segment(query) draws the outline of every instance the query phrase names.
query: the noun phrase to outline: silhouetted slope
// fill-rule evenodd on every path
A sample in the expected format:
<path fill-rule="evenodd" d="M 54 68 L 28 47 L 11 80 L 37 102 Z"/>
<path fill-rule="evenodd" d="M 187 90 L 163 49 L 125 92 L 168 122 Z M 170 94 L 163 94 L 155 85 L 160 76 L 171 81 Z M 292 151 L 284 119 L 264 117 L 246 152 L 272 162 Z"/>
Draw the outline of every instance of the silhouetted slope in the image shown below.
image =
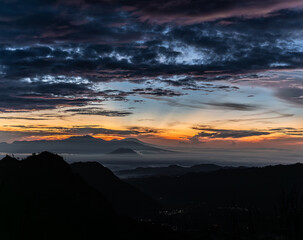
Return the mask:
<path fill-rule="evenodd" d="M 244 168 L 221 170 L 205 173 L 192 173 L 180 176 L 157 177 L 128 179 L 127 181 L 148 194 L 165 206 L 166 210 L 159 215 L 159 221 L 187 229 L 201 232 L 201 239 L 293 239 L 298 240 L 303 239 L 303 164 L 283 165 L 260 168 Z"/>
<path fill-rule="evenodd" d="M 153 213 L 157 212 L 159 209 L 159 205 L 152 198 L 116 177 L 111 171 L 103 166 L 99 163 L 95 162 L 81 162 L 71 164 L 72 171 L 80 175 L 88 184 L 96 189 L 102 193 L 112 204 L 114 208 L 117 212 L 122 214 L 126 214 L 130 216 L 142 216 Z"/>
<path fill-rule="evenodd" d="M 115 150 L 119 148 L 129 148 L 137 151 L 154 153 L 157 152 L 170 152 L 165 150 L 142 143 L 131 139 L 123 140 L 107 141 L 100 139 L 94 138 L 90 136 L 79 136 L 77 137 L 72 137 L 62 140 L 48 140 L 26 141 L 17 141 L 10 144 L 4 143 L 0 143 L 0 152 L 13 153 L 24 153 L 41 152 L 46 149 L 49 151 L 59 153 L 89 154 L 103 154 L 108 153 Z"/>
<path fill-rule="evenodd" d="M 270 166 L 262 168 L 242 168 L 221 170 L 205 173 L 191 173 L 180 176 L 142 178 L 128 179 L 128 182 L 155 198 L 161 200 L 162 203 L 171 204 L 187 204 L 190 202 L 203 202 L 208 205 L 217 206 L 224 206 L 229 205 L 232 201 L 244 206 L 248 206 L 252 205 L 266 208 L 276 203 L 283 191 L 288 191 L 296 186 L 303 188 L 303 164 L 296 164 L 294 165 L 286 165 Z"/>
<path fill-rule="evenodd" d="M 110 204 L 101 193 L 91 187 L 78 175 L 73 173 L 69 165 L 59 156 L 46 152 L 40 154 L 31 156 L 21 161 L 6 156 L 0 163 L 0 239 L 6 240 L 10 239 L 71 239 L 75 240 L 82 239 L 151 239 L 162 237 L 170 239 L 175 239 L 176 235 L 172 232 L 153 225 L 136 222 L 128 218 L 124 218 L 120 217 L 115 213 Z"/>
<path fill-rule="evenodd" d="M 15 166 L 20 163 L 19 162 L 17 159 L 16 159 L 8 155 L 6 155 L 0 162 L 0 166 Z"/>
<path fill-rule="evenodd" d="M 223 169 L 229 169 L 233 167 L 226 166 L 228 167 L 224 167 L 214 164 L 198 164 L 200 165 L 195 165 L 187 169 L 189 173 L 190 172 L 209 172 L 218 170 Z"/>

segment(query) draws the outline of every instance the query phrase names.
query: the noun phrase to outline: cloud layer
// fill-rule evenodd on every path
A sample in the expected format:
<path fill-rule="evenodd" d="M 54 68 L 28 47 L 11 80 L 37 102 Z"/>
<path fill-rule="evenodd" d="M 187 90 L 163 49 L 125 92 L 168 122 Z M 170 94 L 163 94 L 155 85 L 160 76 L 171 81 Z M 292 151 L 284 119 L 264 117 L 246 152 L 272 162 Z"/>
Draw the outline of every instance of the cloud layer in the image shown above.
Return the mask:
<path fill-rule="evenodd" d="M 302 81 L 303 45 L 303 5 L 301 0 L 271 0 L 267 1 L 255 0 L 196 0 L 164 1 L 114 0 L 59 0 L 37 1 L 5 0 L 0 2 L 0 119 L 3 127 L 8 120 L 19 122 L 55 121 L 55 119 L 82 119 L 89 115 L 91 119 L 109 119 L 127 134 L 147 135 L 163 133 L 158 130 L 126 127 L 141 119 L 153 119 L 153 124 L 165 126 L 166 117 L 157 121 L 152 118 L 164 115 L 172 122 L 187 122 L 180 118 L 193 117 L 201 125 L 209 115 L 216 119 L 218 124 L 227 124 L 249 122 L 268 124 L 286 118 L 300 118 L 300 110 L 290 111 L 291 107 L 298 109 L 303 105 Z M 273 131 L 258 126 L 259 130 L 241 130 L 225 127 L 193 129 L 189 123 L 186 130 L 182 129 L 183 138 L 192 140 L 205 137 L 212 139 L 259 137 L 271 135 Z M 98 129 L 94 127 L 90 133 L 85 127 L 64 132 L 71 134 L 121 134 L 114 129 L 103 126 Z M 269 116 L 247 117 L 240 115 L 245 113 L 260 114 L 260 110 L 270 112 Z M 21 128 L 29 137 L 32 132 Z M 205 119 L 199 111 L 207 111 Z M 289 108 L 280 110 L 281 104 Z M 53 131 L 44 131 L 46 136 Z M 17 134 L 13 128 L 10 134 Z M 200 132 L 192 135 L 193 130 Z M 217 113 L 212 115 L 210 110 Z"/>

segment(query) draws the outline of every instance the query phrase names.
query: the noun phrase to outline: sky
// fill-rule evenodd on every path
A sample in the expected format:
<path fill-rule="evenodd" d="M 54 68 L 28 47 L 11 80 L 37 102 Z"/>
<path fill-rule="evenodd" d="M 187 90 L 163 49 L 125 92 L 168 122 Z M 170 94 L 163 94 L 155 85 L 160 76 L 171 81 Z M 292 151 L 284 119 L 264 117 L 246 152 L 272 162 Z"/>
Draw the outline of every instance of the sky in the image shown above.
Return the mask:
<path fill-rule="evenodd" d="M 0 142 L 12 142 L 17 140 L 62 139 L 74 136 L 89 135 L 107 140 L 129 138 L 136 138 L 149 143 L 184 148 L 258 148 L 303 149 L 303 0 L 171 0 L 164 1 L 156 0 L 44 0 L 0 0 Z"/>

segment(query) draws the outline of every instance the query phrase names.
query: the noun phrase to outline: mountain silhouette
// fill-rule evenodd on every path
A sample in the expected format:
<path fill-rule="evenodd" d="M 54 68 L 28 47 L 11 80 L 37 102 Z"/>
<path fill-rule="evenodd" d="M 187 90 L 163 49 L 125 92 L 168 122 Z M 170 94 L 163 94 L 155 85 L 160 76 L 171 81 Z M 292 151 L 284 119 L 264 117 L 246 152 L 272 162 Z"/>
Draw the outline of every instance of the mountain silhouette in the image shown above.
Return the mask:
<path fill-rule="evenodd" d="M 0 166 L 15 166 L 19 164 L 19 161 L 13 157 L 12 157 L 8 155 L 6 155 L 0 162 Z"/>
<path fill-rule="evenodd" d="M 88 184 L 96 189 L 104 195 L 112 204 L 114 208 L 118 213 L 123 214 L 134 217 L 139 217 L 146 216 L 154 212 L 157 212 L 160 208 L 159 204 L 146 194 L 138 190 L 132 186 L 116 177 L 109 169 L 96 162 L 80 162 L 71 164 L 72 171 L 80 175 Z"/>
<path fill-rule="evenodd" d="M 163 237 L 167 239 L 182 239 L 181 236 L 168 229 L 156 225 L 142 222 L 138 222 L 127 217 L 122 217 L 115 212 L 111 204 L 105 196 L 97 190 L 90 186 L 77 174 L 73 173 L 70 166 L 58 155 L 47 152 L 43 152 L 40 154 L 31 156 L 21 161 L 19 161 L 7 155 L 0 163 L 0 239 L 8 240 L 9 239 L 47 239 L 76 239 L 154 239 Z"/>
<path fill-rule="evenodd" d="M 135 151 L 129 148 L 121 148 L 123 147 L 119 148 L 109 153 L 110 154 L 127 154 L 138 155 Z"/>
<path fill-rule="evenodd" d="M 118 140 L 112 141 L 114 140 L 108 141 L 90 136 L 76 136 L 61 140 L 48 140 L 26 141 L 16 141 L 10 144 L 6 143 L 0 143 L 0 152 L 13 153 L 22 153 L 43 152 L 46 148 L 49 151 L 59 153 L 88 154 L 105 154 L 111 152 L 120 148 L 127 148 L 144 153 L 153 153 L 170 152 L 166 150 L 152 146 L 135 139 Z"/>
<path fill-rule="evenodd" d="M 45 152 L 40 154 L 31 156 L 22 161 L 18 161 L 10 157 L 5 157 L 0 163 L 0 179 L 1 183 L 0 190 L 1 197 L 0 198 L 0 239 L 54 239 L 61 237 L 80 239 L 79 236 L 86 234 L 87 231 L 95 232 L 90 228 L 95 225 L 95 221 L 109 228 L 116 222 L 115 218 L 115 214 L 107 200 L 101 194 L 85 184 L 83 180 L 72 173 L 68 164 L 59 156 Z M 79 229 L 75 232 L 74 225 L 80 224 L 80 222 L 84 222 L 83 229 Z M 75 219 L 76 215 L 79 222 L 77 223 Z M 110 235 L 110 232 L 106 232 L 105 235 Z"/>

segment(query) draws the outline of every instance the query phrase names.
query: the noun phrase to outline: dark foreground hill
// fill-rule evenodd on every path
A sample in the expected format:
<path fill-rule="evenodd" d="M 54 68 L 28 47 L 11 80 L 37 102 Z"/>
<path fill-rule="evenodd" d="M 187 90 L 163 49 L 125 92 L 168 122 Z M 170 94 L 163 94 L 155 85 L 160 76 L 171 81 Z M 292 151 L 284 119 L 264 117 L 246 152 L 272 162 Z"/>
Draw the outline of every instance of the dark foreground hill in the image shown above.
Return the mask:
<path fill-rule="evenodd" d="M 96 189 L 104 195 L 111 203 L 116 211 L 121 214 L 125 214 L 129 216 L 138 217 L 148 216 L 149 215 L 157 212 L 160 208 L 159 204 L 146 194 L 138 190 L 131 185 L 121 180 L 117 177 L 107 168 L 96 162 L 82 162 L 71 164 L 72 171 L 78 174 L 91 186 Z"/>
<path fill-rule="evenodd" d="M 0 163 L 0 239 L 66 239 L 71 239 L 75 240 L 82 239 L 155 239 L 159 238 L 172 239 L 178 239 L 180 235 L 158 226 L 139 222 L 117 215 L 103 194 L 89 186 L 79 175 L 73 173 L 70 167 L 60 156 L 44 152 L 38 155 L 34 155 L 20 161 L 10 157 L 5 157 Z"/>

